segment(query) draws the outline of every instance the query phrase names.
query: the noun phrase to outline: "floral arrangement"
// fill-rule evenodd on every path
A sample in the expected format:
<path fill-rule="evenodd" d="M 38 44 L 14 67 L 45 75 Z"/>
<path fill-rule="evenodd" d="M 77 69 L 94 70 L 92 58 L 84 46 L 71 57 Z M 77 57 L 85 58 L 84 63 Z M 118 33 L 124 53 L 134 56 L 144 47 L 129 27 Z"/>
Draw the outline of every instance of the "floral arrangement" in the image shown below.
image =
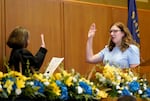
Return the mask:
<path fill-rule="evenodd" d="M 59 68 L 60 71 L 55 73 L 51 76 L 47 78 L 44 74 L 40 73 L 29 74 L 29 76 L 22 75 L 20 72 L 12 71 L 11 70 L 7 73 L 0 72 L 0 100 L 9 99 L 11 99 L 11 101 L 15 101 L 18 99 L 22 99 L 20 98 L 26 99 L 29 101 L 34 100 L 49 101 L 80 101 L 98 101 L 101 99 L 109 97 L 118 97 L 124 95 L 130 95 L 141 98 L 148 99 L 150 98 L 150 86 L 147 80 L 141 77 L 140 76 L 129 69 L 122 70 L 122 69 L 111 66 L 108 63 L 106 66 L 102 66 L 102 68 L 100 68 L 101 72 L 90 72 L 95 74 L 95 78 L 94 79 L 90 77 L 88 79 L 81 75 L 73 69 L 69 72 L 68 71 L 63 69 L 64 68 Z"/>
<path fill-rule="evenodd" d="M 19 72 L 14 71 L 10 71 L 7 73 L 0 72 L 0 99 L 13 99 L 10 101 L 15 101 L 20 98 L 28 99 L 32 100 L 33 99 L 41 99 L 41 101 L 73 101 L 98 101 L 102 98 L 106 98 L 107 97 L 107 93 L 105 91 L 101 90 L 99 90 L 95 84 L 89 80 L 82 76 L 77 72 L 75 70 L 71 70 L 71 72 L 67 72 L 66 70 L 62 69 L 60 69 L 60 72 L 56 73 L 51 76 L 47 78 L 44 74 L 40 73 L 36 73 L 27 77 L 23 75 Z"/>
<path fill-rule="evenodd" d="M 118 97 L 124 95 L 131 95 L 136 97 L 137 98 L 149 99 L 150 97 L 150 86 L 147 80 L 148 79 L 143 78 L 138 75 L 139 74 L 134 72 L 130 69 L 124 69 L 124 70 L 119 68 L 113 67 L 115 66 L 111 66 L 108 64 L 102 69 L 104 70 L 100 73 L 101 72 L 97 72 L 95 73 L 96 79 L 95 84 L 96 82 L 97 86 L 102 89 L 102 88 L 105 89 L 110 97 Z"/>

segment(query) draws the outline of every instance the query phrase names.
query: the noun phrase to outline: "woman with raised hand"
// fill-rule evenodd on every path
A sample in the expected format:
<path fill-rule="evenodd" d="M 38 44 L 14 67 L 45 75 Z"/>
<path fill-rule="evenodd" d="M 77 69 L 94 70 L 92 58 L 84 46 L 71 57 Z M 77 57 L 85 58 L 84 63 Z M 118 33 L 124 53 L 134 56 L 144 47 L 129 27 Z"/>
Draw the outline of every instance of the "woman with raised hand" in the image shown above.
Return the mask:
<path fill-rule="evenodd" d="M 124 24 L 120 22 L 116 22 L 110 26 L 110 32 L 109 30 L 110 35 L 110 39 L 109 40 L 108 45 L 105 46 L 101 51 L 96 54 L 93 53 L 93 39 L 95 35 L 96 31 L 96 27 L 95 23 L 92 24 L 89 30 L 88 34 L 88 38 L 86 48 L 86 56 L 87 62 L 92 63 L 96 63 L 103 62 L 105 64 L 109 63 L 111 65 L 122 68 L 126 68 L 135 67 L 139 65 L 140 63 L 140 59 L 139 46 L 132 38 L 131 34 L 129 30 Z"/>
<path fill-rule="evenodd" d="M 9 67 L 13 70 L 20 72 L 25 75 L 27 75 L 26 72 L 30 69 L 33 74 L 34 70 L 37 71 L 39 70 L 43 62 L 47 52 L 47 49 L 45 47 L 44 35 L 42 33 L 41 36 L 41 42 L 42 40 L 41 46 L 37 53 L 35 54 L 37 55 L 33 55 L 28 49 L 27 51 L 27 47 L 29 43 L 29 34 L 30 34 L 28 30 L 23 27 L 19 27 L 21 26 L 17 27 L 11 32 L 7 42 L 7 45 L 11 48 L 12 48 L 10 56 L 8 63 L 9 63 Z"/>

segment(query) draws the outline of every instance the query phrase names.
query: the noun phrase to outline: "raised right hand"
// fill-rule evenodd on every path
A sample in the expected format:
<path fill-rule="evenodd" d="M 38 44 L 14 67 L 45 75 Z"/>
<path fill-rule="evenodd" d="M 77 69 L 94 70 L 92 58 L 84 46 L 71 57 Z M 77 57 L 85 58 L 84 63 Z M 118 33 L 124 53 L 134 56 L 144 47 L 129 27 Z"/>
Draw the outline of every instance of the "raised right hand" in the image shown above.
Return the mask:
<path fill-rule="evenodd" d="M 94 37 L 95 35 L 96 30 L 96 26 L 95 23 L 91 23 L 93 24 L 91 25 L 88 33 L 88 38 Z"/>
<path fill-rule="evenodd" d="M 41 42 L 41 47 L 45 48 L 45 43 L 44 38 L 44 34 L 41 34 L 41 38 L 42 44 Z"/>

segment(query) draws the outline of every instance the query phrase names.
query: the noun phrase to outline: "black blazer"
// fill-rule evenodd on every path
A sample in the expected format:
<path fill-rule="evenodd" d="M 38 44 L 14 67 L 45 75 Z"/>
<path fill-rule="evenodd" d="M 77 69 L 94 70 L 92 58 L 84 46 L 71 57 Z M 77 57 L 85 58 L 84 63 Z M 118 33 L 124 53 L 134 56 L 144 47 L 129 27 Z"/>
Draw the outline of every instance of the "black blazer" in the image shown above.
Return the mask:
<path fill-rule="evenodd" d="M 19 71 L 17 72 L 21 71 L 19 69 L 19 64 L 21 63 L 22 70 L 22 74 L 26 75 L 25 74 L 25 71 L 27 68 L 28 65 L 30 69 L 30 67 L 32 67 L 36 69 L 39 69 L 41 66 L 43 62 L 47 52 L 47 49 L 41 47 L 38 52 L 37 52 L 35 56 L 33 56 L 31 52 L 24 48 L 22 49 L 12 49 L 9 61 L 8 60 L 9 64 L 9 67 L 11 67 L 9 68 L 14 67 L 15 71 Z M 27 64 L 27 61 L 29 61 L 29 64 Z"/>

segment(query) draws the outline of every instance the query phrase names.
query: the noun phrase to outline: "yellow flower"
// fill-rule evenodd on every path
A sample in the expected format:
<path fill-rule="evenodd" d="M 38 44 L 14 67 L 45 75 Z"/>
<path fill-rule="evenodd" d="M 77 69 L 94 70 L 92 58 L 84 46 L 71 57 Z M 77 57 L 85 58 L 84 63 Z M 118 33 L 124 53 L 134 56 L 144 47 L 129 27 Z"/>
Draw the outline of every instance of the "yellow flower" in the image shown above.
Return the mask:
<path fill-rule="evenodd" d="M 11 71 L 7 73 L 3 76 L 15 76 L 16 73 L 17 75 L 17 72 L 15 71 Z"/>
<path fill-rule="evenodd" d="M 0 80 L 3 76 L 3 72 L 0 72 Z"/>
<path fill-rule="evenodd" d="M 120 82 L 120 78 L 119 80 L 118 78 L 121 72 L 121 69 L 119 68 L 114 67 L 109 65 L 108 63 L 104 68 L 103 73 L 104 77 L 106 77 L 106 78 L 111 80 L 113 82 Z"/>
<path fill-rule="evenodd" d="M 56 73 L 55 76 L 56 80 L 61 80 L 62 78 L 62 77 L 61 73 Z"/>
<path fill-rule="evenodd" d="M 12 89 L 12 85 L 15 83 L 10 80 L 7 80 L 4 86 L 4 88 L 8 88 L 7 89 L 8 94 L 10 94 Z"/>
<path fill-rule="evenodd" d="M 49 85 L 53 88 L 52 91 L 56 93 L 57 96 L 58 94 L 58 97 L 61 93 L 61 91 L 55 82 L 54 82 Z"/>
<path fill-rule="evenodd" d="M 72 76 L 68 78 L 65 83 L 68 85 L 66 86 L 70 86 L 74 83 L 72 83 L 73 77 Z"/>
<path fill-rule="evenodd" d="M 108 95 L 109 94 L 104 91 L 99 91 L 97 95 L 99 97 L 103 98 L 107 98 Z"/>
<path fill-rule="evenodd" d="M 20 89 L 25 87 L 25 81 L 21 79 L 17 78 L 16 83 L 18 89 Z"/>
<path fill-rule="evenodd" d="M 97 89 L 96 85 L 93 84 L 92 87 L 93 91 Z"/>
<path fill-rule="evenodd" d="M 63 70 L 62 72 L 63 76 L 71 76 L 71 73 L 67 73 L 67 71 Z"/>
<path fill-rule="evenodd" d="M 12 71 L 12 75 L 20 77 L 23 75 L 21 73 L 16 71 Z"/>
<path fill-rule="evenodd" d="M 34 75 L 33 73 L 33 76 L 34 78 L 39 80 L 42 79 L 42 76 L 37 74 L 36 72 Z"/>
<path fill-rule="evenodd" d="M 55 77 L 54 75 L 51 75 L 49 79 L 48 77 L 48 82 L 50 82 L 57 79 Z"/>
<path fill-rule="evenodd" d="M 90 84 L 90 81 L 87 79 L 83 77 L 82 76 L 80 80 L 86 82 L 88 84 Z"/>
<path fill-rule="evenodd" d="M 19 77 L 21 79 L 25 81 L 31 79 L 31 77 L 27 77 L 23 75 Z"/>
<path fill-rule="evenodd" d="M 107 77 L 105 78 L 112 80 L 110 81 L 114 81 L 115 78 L 114 73 L 113 71 L 104 70 L 103 73 L 104 77 Z"/>
<path fill-rule="evenodd" d="M 43 74 L 39 73 L 40 74 L 35 73 L 33 76 L 34 78 L 41 81 L 41 82 L 45 82 L 49 80 L 45 78 L 44 78 Z"/>
<path fill-rule="evenodd" d="M 122 73 L 121 75 L 125 80 L 130 82 L 131 81 L 133 80 L 131 79 L 134 78 L 129 75 L 127 74 L 129 73 Z"/>

